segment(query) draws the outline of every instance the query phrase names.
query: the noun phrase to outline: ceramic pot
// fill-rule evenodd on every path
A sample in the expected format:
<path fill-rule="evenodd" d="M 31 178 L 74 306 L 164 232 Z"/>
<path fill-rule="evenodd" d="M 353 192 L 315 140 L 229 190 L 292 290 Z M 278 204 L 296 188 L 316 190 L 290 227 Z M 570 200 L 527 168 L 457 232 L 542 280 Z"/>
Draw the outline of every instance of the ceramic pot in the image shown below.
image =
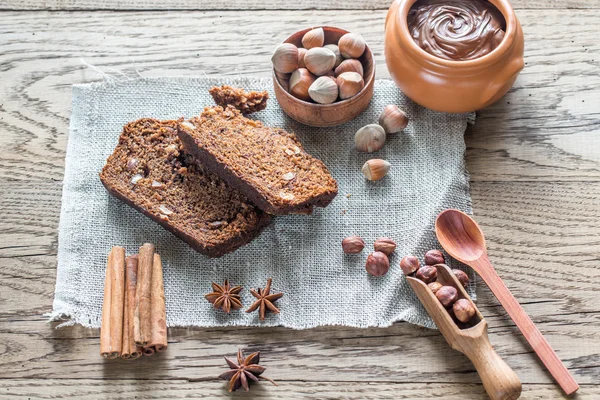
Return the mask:
<path fill-rule="evenodd" d="M 506 23 L 506 33 L 500 45 L 488 54 L 476 59 L 464 61 L 456 61 L 439 58 L 421 49 L 414 41 L 409 32 L 407 20 L 408 12 L 416 0 L 395 0 L 387 14 L 385 29 L 385 58 L 390 74 L 397 85 L 406 95 L 419 104 L 433 110 L 456 113 L 474 111 L 488 106 L 500 99 L 512 86 L 523 67 L 524 38 L 521 26 L 508 0 L 489 0 L 504 16 Z"/>

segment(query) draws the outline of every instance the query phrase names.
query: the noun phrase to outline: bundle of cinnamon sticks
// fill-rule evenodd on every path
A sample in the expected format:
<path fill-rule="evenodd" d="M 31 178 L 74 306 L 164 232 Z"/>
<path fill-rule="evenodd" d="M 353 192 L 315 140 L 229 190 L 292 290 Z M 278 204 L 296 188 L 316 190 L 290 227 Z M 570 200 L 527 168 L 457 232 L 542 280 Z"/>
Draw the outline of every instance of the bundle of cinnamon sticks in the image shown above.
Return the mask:
<path fill-rule="evenodd" d="M 107 359 L 121 358 L 127 360 L 139 358 L 142 354 L 149 355 L 166 350 L 167 344 L 166 312 L 161 257 L 155 251 L 154 245 L 147 243 L 139 248 L 139 254 L 126 257 L 124 248 L 117 246 L 113 247 L 108 257 L 105 281 L 100 340 L 100 354 Z"/>

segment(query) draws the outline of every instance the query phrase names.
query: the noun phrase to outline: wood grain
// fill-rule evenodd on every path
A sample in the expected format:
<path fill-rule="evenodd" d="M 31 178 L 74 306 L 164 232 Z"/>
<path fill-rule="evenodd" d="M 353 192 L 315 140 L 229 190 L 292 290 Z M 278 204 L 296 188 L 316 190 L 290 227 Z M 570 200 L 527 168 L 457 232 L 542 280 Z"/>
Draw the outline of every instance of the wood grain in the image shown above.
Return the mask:
<path fill-rule="evenodd" d="M 98 332 L 78 327 L 54 330 L 41 315 L 51 309 L 55 279 L 58 222 L 71 99 L 71 84 L 98 80 L 102 76 L 81 64 L 81 58 L 109 73 L 151 76 L 180 75 L 270 75 L 269 58 L 274 45 L 302 26 L 332 23 L 363 34 L 374 52 L 378 78 L 388 77 L 382 51 L 383 20 L 387 4 L 372 2 L 374 10 L 206 12 L 0 12 L 0 174 L 2 214 L 0 221 L 0 397 L 143 397 L 174 398 L 203 396 L 212 398 L 229 397 L 215 378 L 224 368 L 223 355 L 234 355 L 238 346 L 262 350 L 269 375 L 283 384 L 279 389 L 264 384 L 249 393 L 270 398 L 487 398 L 469 359 L 448 348 L 440 333 L 401 323 L 386 329 L 321 328 L 299 332 L 280 328 L 170 329 L 169 351 L 137 362 L 135 367 L 125 363 L 106 363 L 98 357 Z M 600 77 L 600 47 L 596 37 L 600 19 L 599 1 L 514 1 L 516 7 L 592 7 L 588 10 L 517 10 L 525 32 L 527 65 L 511 92 L 500 103 L 478 113 L 477 123 L 467 129 L 466 142 L 475 214 L 486 235 L 491 261 L 516 297 L 581 384 L 578 400 L 600 397 L 600 307 L 598 299 L 600 232 Z M 523 399 L 561 398 L 561 393 L 495 299 L 483 285 L 478 286 L 478 307 L 490 325 L 490 341 L 523 382 Z M 44 2 L 4 0 L 0 7 L 45 9 L 92 7 L 95 2 Z M 108 0 L 96 8 L 175 8 L 192 4 L 187 1 L 165 3 L 149 0 L 120 3 Z M 323 3 L 317 6 L 361 7 L 361 0 Z M 246 2 L 247 7 L 270 8 L 275 2 Z M 316 6 L 316 2 L 302 2 L 302 7 Z M 234 3 L 222 2 L 223 10 Z"/>
<path fill-rule="evenodd" d="M 343 10 L 357 9 L 372 10 L 386 10 L 393 0 L 344 0 L 321 1 L 317 0 L 289 1 L 265 0 L 261 1 L 255 0 L 247 0 L 242 2 L 237 0 L 222 0 L 218 2 L 202 0 L 170 0 L 166 1 L 152 0 L 105 0 L 101 2 L 90 0 L 47 0 L 43 1 L 35 0 L 4 0 L 0 4 L 0 9 L 11 10 L 135 10 L 270 10 L 308 10 L 312 9 Z M 515 9 L 600 9 L 600 0 L 512 0 L 511 3 Z"/>

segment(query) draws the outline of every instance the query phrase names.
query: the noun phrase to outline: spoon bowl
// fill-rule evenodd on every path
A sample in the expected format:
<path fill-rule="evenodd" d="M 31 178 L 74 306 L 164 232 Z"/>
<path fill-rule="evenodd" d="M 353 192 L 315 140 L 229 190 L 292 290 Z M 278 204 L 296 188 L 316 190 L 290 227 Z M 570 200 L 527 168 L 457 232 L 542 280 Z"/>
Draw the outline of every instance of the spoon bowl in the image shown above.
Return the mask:
<path fill-rule="evenodd" d="M 486 254 L 486 244 L 484 234 L 478 225 L 473 219 L 463 212 L 455 209 L 449 209 L 440 213 L 436 219 L 435 224 L 436 233 L 438 240 L 445 250 L 454 258 L 462 262 L 467 264 L 480 258 Z"/>

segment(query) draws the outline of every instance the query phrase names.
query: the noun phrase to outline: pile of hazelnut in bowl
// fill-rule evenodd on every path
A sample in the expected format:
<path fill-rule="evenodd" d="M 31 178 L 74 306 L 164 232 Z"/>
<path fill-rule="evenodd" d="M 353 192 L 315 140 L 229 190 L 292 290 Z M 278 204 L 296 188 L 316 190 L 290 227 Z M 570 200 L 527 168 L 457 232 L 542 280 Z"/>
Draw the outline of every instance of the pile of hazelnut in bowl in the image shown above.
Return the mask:
<path fill-rule="evenodd" d="M 373 54 L 360 34 L 352 33 L 335 27 L 317 27 L 296 32 L 276 48 L 272 57 L 275 93 L 278 101 L 285 112 L 297 121 L 314 126 L 331 126 L 346 122 L 366 108 L 373 94 L 374 74 Z"/>
<path fill-rule="evenodd" d="M 400 267 L 405 275 L 410 275 L 424 282 L 444 307 L 460 322 L 466 323 L 472 319 L 476 313 L 475 309 L 471 302 L 465 298 L 460 299 L 457 289 L 452 286 L 446 286 L 437 281 L 437 270 L 436 265 L 445 264 L 445 258 L 442 252 L 438 250 L 429 250 L 424 256 L 425 265 L 421 266 L 417 257 L 411 255 L 403 257 L 400 263 Z M 452 269 L 452 272 L 465 289 L 469 283 L 469 277 L 464 271 L 457 269 Z"/>

